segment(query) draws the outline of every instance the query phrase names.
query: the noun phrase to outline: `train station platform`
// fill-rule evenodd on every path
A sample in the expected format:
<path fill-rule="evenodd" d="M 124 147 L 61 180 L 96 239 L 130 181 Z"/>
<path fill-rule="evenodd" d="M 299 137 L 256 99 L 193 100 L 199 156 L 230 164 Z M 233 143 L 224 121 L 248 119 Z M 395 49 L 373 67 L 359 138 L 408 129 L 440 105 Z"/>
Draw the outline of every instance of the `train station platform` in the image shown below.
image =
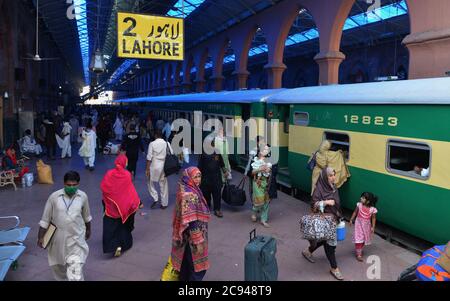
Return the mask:
<path fill-rule="evenodd" d="M 91 172 L 85 169 L 82 161 L 74 147 L 72 158 L 49 161 L 44 158 L 45 162 L 51 165 L 53 170 L 54 185 L 35 184 L 31 187 L 14 189 L 4 186 L 0 191 L 1 206 L 0 215 L 20 215 L 22 226 L 31 226 L 31 231 L 25 243 L 26 250 L 19 260 L 19 268 L 8 272 L 5 281 L 54 281 L 53 277 L 47 261 L 47 252 L 37 246 L 38 223 L 41 217 L 47 197 L 54 191 L 63 187 L 63 174 L 70 169 L 77 170 L 81 176 L 80 189 L 86 192 L 89 198 L 92 217 L 92 234 L 88 242 L 90 249 L 88 258 L 84 269 L 85 281 L 158 281 L 170 253 L 172 229 L 172 220 L 178 176 L 174 175 L 169 178 L 169 206 L 166 210 L 150 209 L 151 199 L 148 193 L 144 171 L 145 165 L 144 155 L 140 155 L 135 185 L 145 207 L 136 214 L 133 236 L 134 242 L 133 247 L 118 258 L 102 253 L 102 205 L 99 184 L 106 171 L 112 167 L 115 156 L 97 155 L 95 171 Z M 277 257 L 279 273 L 278 279 L 284 281 L 335 281 L 329 272 L 329 265 L 322 248 L 315 252 L 316 264 L 309 263 L 302 257 L 301 252 L 309 243 L 299 237 L 299 218 L 308 212 L 308 204 L 279 191 L 278 196 L 270 205 L 269 222 L 272 228 L 265 228 L 261 225 L 253 223 L 250 219 L 251 203 L 249 199 L 243 208 L 232 208 L 223 203 L 222 207 L 224 215 L 222 219 L 212 215 L 209 225 L 209 252 L 211 267 L 206 274 L 204 281 L 244 281 L 244 248 L 249 239 L 249 232 L 256 227 L 257 234 L 271 235 L 277 239 Z M 368 274 L 373 274 L 372 262 L 358 262 L 355 258 L 351 235 L 352 228 L 348 228 L 347 239 L 338 244 L 336 254 L 339 267 L 347 281 L 366 281 L 373 280 L 394 281 L 404 269 L 417 262 L 420 256 L 390 243 L 375 235 L 373 245 L 365 248 L 365 259 L 372 254 L 378 256 L 380 264 L 380 279 L 369 279 Z M 243 175 L 233 171 L 233 182 L 238 182 Z M 35 158 L 27 163 L 35 173 Z"/>

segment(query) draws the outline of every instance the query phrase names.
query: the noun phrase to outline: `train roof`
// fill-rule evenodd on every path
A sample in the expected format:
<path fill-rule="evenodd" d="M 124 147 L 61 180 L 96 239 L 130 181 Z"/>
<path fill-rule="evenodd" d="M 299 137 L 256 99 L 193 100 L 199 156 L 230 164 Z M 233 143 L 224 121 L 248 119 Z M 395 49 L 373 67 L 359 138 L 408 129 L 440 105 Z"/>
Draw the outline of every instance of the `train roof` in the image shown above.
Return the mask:
<path fill-rule="evenodd" d="M 285 90 L 286 89 L 267 89 L 263 90 L 249 90 L 229 91 L 185 94 L 162 96 L 154 96 L 134 98 L 122 99 L 115 100 L 115 102 L 126 103 L 144 102 L 157 103 L 171 102 L 172 103 L 182 102 L 191 103 L 208 103 L 212 102 L 217 103 L 251 103 L 266 102 L 267 98 L 270 96 Z"/>
<path fill-rule="evenodd" d="M 438 78 L 411 80 L 369 83 L 321 86 L 299 88 L 286 90 L 273 95 L 268 98 L 267 102 L 277 104 L 293 104 L 300 103 L 323 104 L 450 104 L 450 77 Z"/>

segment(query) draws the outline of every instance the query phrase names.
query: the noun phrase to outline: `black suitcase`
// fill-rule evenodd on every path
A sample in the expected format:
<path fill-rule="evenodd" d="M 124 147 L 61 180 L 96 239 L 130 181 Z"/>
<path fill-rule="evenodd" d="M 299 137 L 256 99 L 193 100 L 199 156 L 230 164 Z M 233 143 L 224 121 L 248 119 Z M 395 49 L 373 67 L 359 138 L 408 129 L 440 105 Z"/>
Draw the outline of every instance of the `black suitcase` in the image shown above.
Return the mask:
<path fill-rule="evenodd" d="M 246 176 L 243 177 L 243 178 L 237 186 L 229 184 L 226 180 L 224 188 L 222 192 L 222 198 L 224 202 L 231 206 L 242 206 L 245 204 L 246 200 L 246 194 L 244 188 L 245 180 Z"/>
<path fill-rule="evenodd" d="M 278 267 L 276 258 L 277 244 L 275 238 L 268 236 L 256 236 L 256 229 L 250 232 L 250 240 L 245 249 L 245 281 L 278 281 Z"/>

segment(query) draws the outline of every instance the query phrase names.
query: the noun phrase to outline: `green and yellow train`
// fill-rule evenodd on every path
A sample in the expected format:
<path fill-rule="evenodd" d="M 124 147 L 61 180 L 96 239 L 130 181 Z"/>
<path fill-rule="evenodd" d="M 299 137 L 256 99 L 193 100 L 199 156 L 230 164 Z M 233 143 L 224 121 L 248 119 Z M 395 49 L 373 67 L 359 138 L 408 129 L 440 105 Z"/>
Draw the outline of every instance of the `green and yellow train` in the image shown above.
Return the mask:
<path fill-rule="evenodd" d="M 259 133 L 267 136 L 273 147 L 279 150 L 279 170 L 278 181 L 283 185 L 309 192 L 311 187 L 311 172 L 305 167 L 308 160 L 324 139 L 331 140 L 334 150 L 341 149 L 346 155 L 351 176 L 340 190 L 343 206 L 352 210 L 363 191 L 370 191 L 379 196 L 378 219 L 385 224 L 432 243 L 441 244 L 450 241 L 450 78 L 427 79 L 363 84 L 310 87 L 294 89 L 237 91 L 178 95 L 121 100 L 125 102 L 145 102 L 144 107 L 164 117 L 188 117 L 194 111 L 202 111 L 206 119 L 213 117 L 233 119 L 256 119 Z M 230 138 L 248 145 L 248 139 L 244 141 L 245 130 L 237 127 Z M 236 154 L 231 158 L 236 165 L 245 166 L 249 156 Z M 269 130 L 263 125 L 265 120 L 279 120 L 276 130 Z M 415 166 L 423 168 L 428 172 L 420 174 L 413 170 Z"/>

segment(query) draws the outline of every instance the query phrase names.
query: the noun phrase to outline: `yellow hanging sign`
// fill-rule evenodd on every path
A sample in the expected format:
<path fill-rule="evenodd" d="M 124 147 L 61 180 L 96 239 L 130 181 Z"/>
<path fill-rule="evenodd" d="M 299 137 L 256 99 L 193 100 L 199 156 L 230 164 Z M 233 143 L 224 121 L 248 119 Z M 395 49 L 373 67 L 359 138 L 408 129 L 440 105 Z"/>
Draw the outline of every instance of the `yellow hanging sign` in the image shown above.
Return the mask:
<path fill-rule="evenodd" d="M 117 53 L 118 57 L 128 58 L 145 59 L 180 60 L 184 60 L 184 19 L 180 18 L 165 17 L 149 15 L 137 14 L 118 12 L 117 17 L 117 43 L 118 41 Z"/>

